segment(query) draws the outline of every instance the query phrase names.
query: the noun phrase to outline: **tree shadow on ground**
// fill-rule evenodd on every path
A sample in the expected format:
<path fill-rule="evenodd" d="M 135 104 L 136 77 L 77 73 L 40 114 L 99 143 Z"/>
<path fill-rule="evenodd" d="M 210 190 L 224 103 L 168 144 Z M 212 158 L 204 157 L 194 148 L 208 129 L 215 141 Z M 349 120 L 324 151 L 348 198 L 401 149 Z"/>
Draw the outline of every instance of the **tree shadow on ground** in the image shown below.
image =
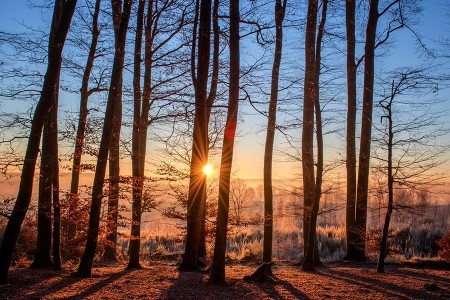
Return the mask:
<path fill-rule="evenodd" d="M 300 291 L 289 282 L 281 279 L 275 275 L 272 277 L 274 281 L 273 283 L 266 282 L 268 283 L 254 283 L 255 287 L 256 286 L 270 297 L 276 299 L 293 299 L 291 298 L 306 300 L 310 299 L 310 297 Z M 283 289 L 283 293 L 279 292 Z"/>
<path fill-rule="evenodd" d="M 83 280 L 89 280 L 89 278 L 82 278 L 74 276 L 69 275 L 61 278 L 57 281 L 50 285 L 45 288 L 45 290 L 39 290 L 29 296 L 32 299 L 39 299 L 49 295 L 56 294 L 64 289 L 70 289 L 71 286 Z M 83 299 L 101 290 L 106 286 L 114 282 L 119 279 L 123 276 L 133 271 L 131 270 L 123 270 L 123 271 L 116 273 L 108 275 L 103 279 L 99 279 L 99 281 L 80 292 L 65 298 L 68 299 Z M 99 276 L 92 276 L 98 280 Z"/>
<path fill-rule="evenodd" d="M 261 299 L 261 294 L 250 285 L 243 280 L 232 278 L 231 279 L 227 278 L 225 285 L 216 285 L 207 283 L 209 275 L 209 272 L 188 272 L 180 271 L 177 278 L 169 278 L 172 282 L 170 287 L 161 294 L 157 299 L 212 299 L 216 300 L 223 299 Z"/>
<path fill-rule="evenodd" d="M 393 283 L 388 280 L 380 280 L 373 277 L 380 276 L 400 276 L 407 275 L 419 279 L 424 282 L 428 282 L 434 277 L 428 274 L 409 272 L 405 270 L 398 270 L 398 267 L 392 267 L 388 270 L 388 274 L 384 274 L 376 273 L 375 269 L 364 267 L 361 264 L 349 265 L 345 268 L 358 268 L 362 270 L 367 269 L 367 273 L 362 273 L 361 276 L 357 276 L 353 273 L 348 273 L 343 270 L 339 270 L 334 267 L 324 267 L 319 269 L 317 273 L 318 275 L 326 277 L 336 282 L 342 282 L 342 286 L 346 286 L 350 285 L 357 286 L 360 290 L 369 294 L 375 292 L 380 293 L 389 298 L 420 299 L 434 299 L 437 297 L 441 297 L 448 292 L 444 289 L 436 293 L 428 291 L 422 286 L 418 286 L 414 289 L 406 286 Z"/>

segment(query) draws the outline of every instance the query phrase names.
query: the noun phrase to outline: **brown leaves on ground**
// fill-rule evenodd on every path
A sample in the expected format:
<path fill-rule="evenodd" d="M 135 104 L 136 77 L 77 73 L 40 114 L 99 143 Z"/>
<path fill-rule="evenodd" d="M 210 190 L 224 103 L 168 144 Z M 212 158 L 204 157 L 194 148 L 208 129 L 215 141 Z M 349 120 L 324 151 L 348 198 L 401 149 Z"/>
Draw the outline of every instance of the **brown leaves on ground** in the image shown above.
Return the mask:
<path fill-rule="evenodd" d="M 336 262 L 317 269 L 317 273 L 303 273 L 300 268 L 284 264 L 279 264 L 272 267 L 275 283 L 254 283 L 243 281 L 243 277 L 253 273 L 258 266 L 231 264 L 226 267 L 227 286 L 217 286 L 207 284 L 208 273 L 198 273 L 178 272 L 176 266 L 163 263 L 155 263 L 141 270 L 124 270 L 124 266 L 94 268 L 94 278 L 82 279 L 71 276 L 72 269 L 58 272 L 33 270 L 22 268 L 12 268 L 10 272 L 10 284 L 0 285 L 0 299 L 215 299 L 383 299 L 450 299 L 450 273 L 448 269 L 422 268 L 411 266 L 387 265 L 385 274 L 376 273 L 374 264 L 364 263 L 348 263 Z M 433 285 L 433 289 L 425 288 Z"/>

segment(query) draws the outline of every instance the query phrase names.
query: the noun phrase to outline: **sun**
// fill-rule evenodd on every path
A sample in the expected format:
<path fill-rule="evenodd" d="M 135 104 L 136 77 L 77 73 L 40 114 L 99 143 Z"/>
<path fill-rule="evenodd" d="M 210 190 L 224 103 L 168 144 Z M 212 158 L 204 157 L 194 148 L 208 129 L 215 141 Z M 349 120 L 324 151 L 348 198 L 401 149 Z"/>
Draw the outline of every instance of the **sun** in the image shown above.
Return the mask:
<path fill-rule="evenodd" d="M 209 175 L 211 175 L 213 171 L 213 168 L 211 164 L 207 163 L 203 168 L 202 170 L 204 174 L 208 176 Z"/>

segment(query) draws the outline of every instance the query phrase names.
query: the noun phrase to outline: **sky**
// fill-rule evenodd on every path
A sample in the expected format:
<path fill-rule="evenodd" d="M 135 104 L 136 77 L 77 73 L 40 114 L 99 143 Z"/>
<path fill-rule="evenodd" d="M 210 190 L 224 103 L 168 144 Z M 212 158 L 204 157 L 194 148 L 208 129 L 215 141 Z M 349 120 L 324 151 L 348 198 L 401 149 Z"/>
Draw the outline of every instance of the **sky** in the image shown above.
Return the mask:
<path fill-rule="evenodd" d="M 266 119 L 253 112 L 247 105 L 244 110 L 250 114 L 243 117 L 244 121 L 240 126 L 242 135 L 238 138 L 235 150 L 234 161 L 234 170 L 238 177 L 250 179 L 262 179 L 263 166 L 264 146 Z M 37 9 L 30 9 L 27 0 L 4 1 L 0 13 L 0 31 L 22 31 L 23 25 L 47 28 L 51 18 L 48 12 L 44 13 Z M 450 19 L 448 14 L 450 5 L 444 5 L 445 0 L 425 1 L 425 8 L 421 20 L 422 24 L 420 31 L 426 41 L 439 40 L 450 38 Z M 389 58 L 383 61 L 382 64 L 393 65 L 403 65 L 417 58 L 417 52 L 410 42 L 412 35 L 407 33 L 402 33 L 397 36 L 395 48 L 391 50 Z M 283 162 L 279 158 L 274 164 L 274 178 L 285 179 L 296 177 L 295 173 L 301 173 L 300 162 Z M 343 149 L 342 139 L 335 137 L 324 142 L 330 146 L 325 155 L 336 156 L 339 149 Z M 64 107 L 76 107 L 79 99 L 73 99 L 69 97 L 69 101 L 60 104 Z M 283 142 L 283 138 L 277 134 L 277 142 Z M 218 174 L 218 164 L 216 160 L 215 164 L 216 168 L 215 173 Z M 445 139 L 450 143 L 450 136 L 446 135 Z M 448 100 L 446 105 L 443 109 L 448 110 Z"/>

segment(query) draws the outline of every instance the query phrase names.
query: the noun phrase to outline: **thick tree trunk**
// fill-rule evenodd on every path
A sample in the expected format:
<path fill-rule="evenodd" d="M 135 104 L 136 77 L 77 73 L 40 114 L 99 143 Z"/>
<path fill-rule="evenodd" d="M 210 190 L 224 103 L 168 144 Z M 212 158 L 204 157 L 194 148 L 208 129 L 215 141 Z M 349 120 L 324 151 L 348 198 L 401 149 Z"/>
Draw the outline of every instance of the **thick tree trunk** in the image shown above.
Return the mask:
<path fill-rule="evenodd" d="M 52 37 L 52 42 L 49 47 L 48 62 L 46 73 L 40 99 L 36 107 L 31 124 L 30 134 L 27 145 L 17 199 L 10 217 L 8 221 L 0 248 L 0 283 L 6 283 L 13 252 L 20 230 L 22 224 L 29 206 L 33 185 L 33 180 L 36 162 L 39 151 L 39 147 L 42 130 L 48 112 L 53 104 L 52 97 L 55 85 L 59 78 L 60 68 L 62 59 L 61 55 L 74 11 L 76 6 L 77 0 L 55 1 L 55 11 L 64 4 L 64 6 L 59 24 L 51 33 Z"/>
<path fill-rule="evenodd" d="M 40 173 L 39 186 L 38 208 L 37 223 L 37 242 L 35 250 L 33 263 L 31 264 L 30 268 L 39 269 L 50 269 L 53 264 L 51 257 L 52 229 L 52 182 L 53 178 L 52 174 L 54 161 L 52 157 L 52 141 L 51 130 L 52 122 L 51 116 L 46 119 L 43 132 Z M 51 115 L 54 109 L 53 105 L 48 115 Z"/>
<path fill-rule="evenodd" d="M 283 23 L 287 0 L 277 0 L 275 3 L 275 15 L 276 33 L 274 61 L 273 61 L 271 85 L 271 91 L 269 104 L 268 119 L 264 157 L 264 231 L 263 254 L 263 263 L 265 263 L 265 269 L 264 274 L 271 272 L 271 264 L 267 264 L 272 262 L 272 250 L 273 228 L 273 200 L 272 177 L 272 170 L 273 150 L 276 122 L 276 116 L 278 97 L 279 75 L 282 53 Z"/>
<path fill-rule="evenodd" d="M 139 261 L 140 241 L 141 204 L 142 199 L 143 179 L 143 173 L 141 169 L 141 160 L 145 161 L 145 152 L 141 156 L 141 144 L 146 142 L 145 137 L 141 140 L 142 120 L 147 117 L 141 114 L 141 103 L 142 103 L 140 82 L 141 78 L 141 68 L 142 38 L 144 22 L 145 0 L 140 0 L 138 8 L 135 42 L 133 83 L 134 95 L 134 114 L 132 144 L 132 187 L 133 191 L 132 214 L 132 220 L 130 236 L 129 260 L 127 268 L 142 268 Z M 150 0 L 147 16 L 151 21 L 152 9 L 152 1 Z M 147 32 L 150 25 L 148 22 L 146 32 Z M 146 44 L 148 39 L 146 37 Z"/>
<path fill-rule="evenodd" d="M 210 276 L 208 282 L 215 284 L 225 284 L 225 259 L 229 204 L 230 183 L 234 144 L 238 114 L 240 65 L 239 24 L 240 17 L 239 10 L 239 0 L 230 0 L 230 70 L 229 97 L 227 117 L 225 128 L 221 162 L 219 185 L 219 191 L 218 210 L 214 254 L 212 263 Z"/>
<path fill-rule="evenodd" d="M 89 218 L 89 223 L 86 246 L 77 271 L 77 275 L 83 277 L 90 277 L 97 244 L 101 207 L 103 195 L 103 186 L 105 177 L 108 154 L 111 144 L 113 130 L 112 130 L 114 119 L 116 114 L 117 100 L 120 96 L 122 88 L 116 85 L 119 83 L 121 84 L 125 53 L 125 47 L 126 37 L 132 4 L 132 0 L 125 0 L 123 7 L 123 11 L 120 15 L 120 26 L 118 30 L 118 35 L 109 91 L 108 100 L 106 109 L 102 135 L 92 191 L 92 200 Z M 112 0 L 113 7 L 121 7 L 121 0 Z"/>
<path fill-rule="evenodd" d="M 314 101 L 316 96 L 315 81 L 315 43 L 318 5 L 317 0 L 308 0 L 308 9 L 305 42 L 305 68 L 304 91 L 303 117 L 302 144 L 302 168 L 303 178 L 304 200 L 303 230 L 304 244 L 304 259 L 302 265 L 302 270 L 307 271 L 314 270 L 313 261 L 307 259 L 308 251 L 311 247 L 310 242 L 314 248 L 314 241 L 309 239 L 310 227 L 313 214 L 313 209 L 315 185 L 313 147 L 314 125 Z"/>
<path fill-rule="evenodd" d="M 356 147 L 355 143 L 356 129 L 356 114 L 357 108 L 356 79 L 355 46 L 355 0 L 346 0 L 346 21 L 347 43 L 347 91 L 348 95 L 347 114 L 346 158 L 347 182 L 346 220 L 347 248 L 347 252 L 344 259 L 349 260 L 356 260 L 355 224 L 356 194 Z"/>
<path fill-rule="evenodd" d="M 372 119 L 373 94 L 374 80 L 374 67 L 376 31 L 378 19 L 378 4 L 379 0 L 371 0 L 369 15 L 366 31 L 364 80 L 363 103 L 361 129 L 360 149 L 359 162 L 356 207 L 355 229 L 356 239 L 355 260 L 362 261 L 366 261 L 365 252 L 367 214 L 368 193 L 370 158 L 371 141 Z"/>
<path fill-rule="evenodd" d="M 89 79 L 94 63 L 99 34 L 98 23 L 98 19 L 100 8 L 100 4 L 101 0 L 96 0 L 92 23 L 92 37 L 87 62 L 83 73 L 82 84 L 80 91 L 80 107 L 76 138 L 75 143 L 75 148 L 72 168 L 72 172 L 68 213 L 69 217 L 69 221 L 67 225 L 67 240 L 70 241 L 75 240 L 77 230 L 76 226 L 77 214 L 79 203 L 78 189 L 79 187 L 79 180 L 81 169 L 81 159 L 84 145 L 86 124 L 87 124 L 88 110 L 88 99 L 90 94 L 89 87 Z"/>
<path fill-rule="evenodd" d="M 200 24 L 198 44 L 198 48 L 197 79 L 194 75 L 196 71 L 192 70 L 195 90 L 195 109 L 192 153 L 190 169 L 190 179 L 188 197 L 187 226 L 186 246 L 182 262 L 178 269 L 188 271 L 197 270 L 197 263 L 202 223 L 203 212 L 205 208 L 206 190 L 206 177 L 202 170 L 207 161 L 208 151 L 208 130 L 206 108 L 206 99 L 208 76 L 210 49 L 211 5 L 211 0 L 202 0 L 200 7 Z"/>

